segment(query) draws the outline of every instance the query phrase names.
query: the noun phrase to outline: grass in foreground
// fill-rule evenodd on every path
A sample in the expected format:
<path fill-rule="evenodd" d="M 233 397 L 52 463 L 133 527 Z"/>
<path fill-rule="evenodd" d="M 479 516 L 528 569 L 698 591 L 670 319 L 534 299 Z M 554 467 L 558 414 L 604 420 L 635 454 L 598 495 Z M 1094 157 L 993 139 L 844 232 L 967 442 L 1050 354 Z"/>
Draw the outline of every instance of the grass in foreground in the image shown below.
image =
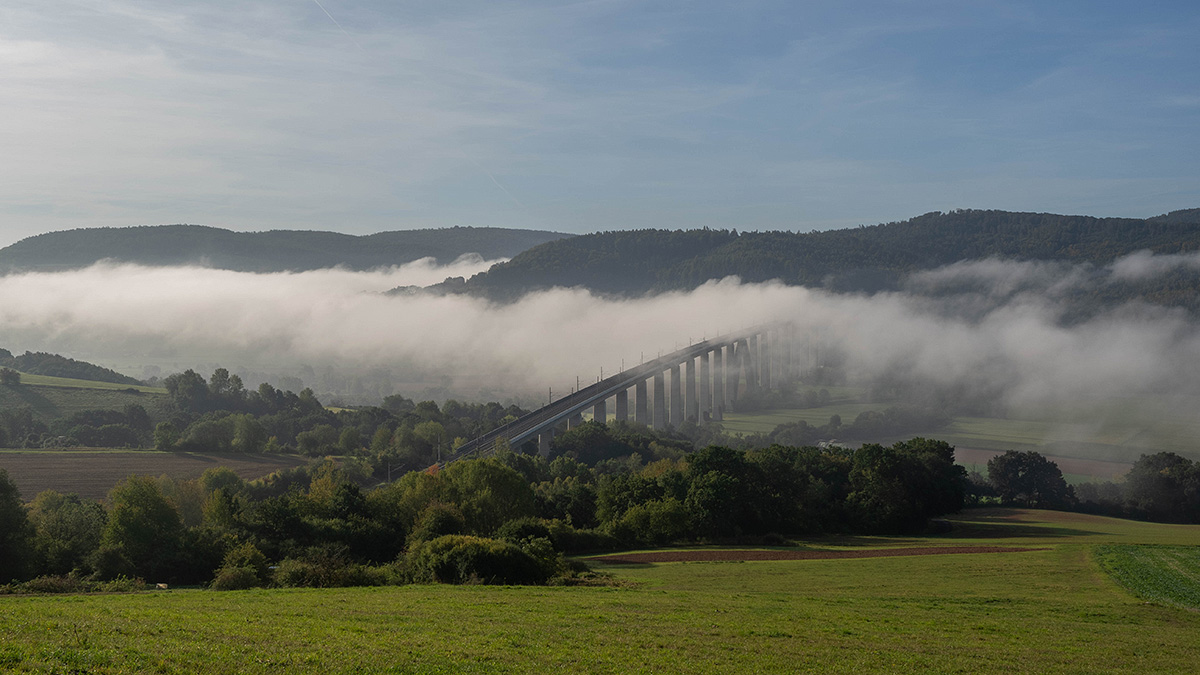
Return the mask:
<path fill-rule="evenodd" d="M 0 669 L 21 672 L 301 673 L 686 672 L 1190 672 L 1200 655 L 1200 613 L 1140 602 L 1108 579 L 1090 554 L 1095 543 L 1158 543 L 1189 546 L 1200 543 L 1200 527 L 1156 525 L 1049 512 L 990 510 L 965 513 L 953 535 L 934 537 L 850 537 L 823 539 L 811 545 L 855 547 L 1005 543 L 1045 549 L 1031 552 L 757 563 L 678 563 L 612 566 L 603 568 L 637 586 L 532 588 L 419 586 L 333 590 L 173 591 L 128 595 L 0 598 Z"/>
<path fill-rule="evenodd" d="M 1101 567 L 1119 583 L 1137 596 L 1150 601 L 1200 611 L 1200 546 L 1109 545 L 1096 548 L 1096 557 Z"/>

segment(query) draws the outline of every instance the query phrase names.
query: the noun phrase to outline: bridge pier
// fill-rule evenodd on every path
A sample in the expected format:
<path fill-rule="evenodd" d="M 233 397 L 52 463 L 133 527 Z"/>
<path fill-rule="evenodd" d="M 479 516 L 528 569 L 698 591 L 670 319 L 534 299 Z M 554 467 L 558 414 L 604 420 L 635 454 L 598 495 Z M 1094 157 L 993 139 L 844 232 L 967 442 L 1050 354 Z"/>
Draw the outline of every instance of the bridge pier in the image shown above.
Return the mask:
<path fill-rule="evenodd" d="M 593 405 L 593 420 L 603 424 L 607 424 L 606 400 L 601 400 Z"/>
<path fill-rule="evenodd" d="M 684 364 L 685 370 L 685 413 L 684 418 L 699 422 L 700 420 L 700 406 L 697 397 L 697 383 L 696 360 L 690 357 Z"/>
<path fill-rule="evenodd" d="M 567 425 L 568 430 L 576 428 L 583 424 L 583 417 L 581 413 L 575 413 L 568 418 Z"/>
<path fill-rule="evenodd" d="M 635 422 L 649 426 L 652 424 L 652 420 L 649 416 L 648 411 L 647 386 L 647 380 L 640 380 L 635 385 Z"/>
<path fill-rule="evenodd" d="M 764 331 L 760 337 L 759 348 L 760 376 L 760 385 L 763 390 L 771 390 L 771 353 L 769 349 L 768 331 Z"/>
<path fill-rule="evenodd" d="M 670 376 L 671 376 L 669 405 L 670 407 L 670 414 L 668 420 L 668 424 L 678 427 L 683 420 L 683 409 L 682 382 L 680 376 L 680 364 L 670 366 Z"/>
<path fill-rule="evenodd" d="M 759 385 L 759 374 L 757 366 L 758 346 L 758 335 L 750 335 L 745 343 L 746 347 L 745 356 L 743 360 L 745 372 L 746 388 L 747 392 L 757 390 Z"/>
<path fill-rule="evenodd" d="M 616 394 L 615 399 L 615 420 L 619 422 L 626 422 L 628 418 L 628 389 L 623 389 Z"/>
<path fill-rule="evenodd" d="M 725 374 L 723 366 L 723 357 L 724 347 L 719 346 L 712 352 L 713 360 L 713 397 L 712 401 L 713 419 L 719 421 L 723 419 L 723 412 L 726 406 L 726 399 Z"/>
<path fill-rule="evenodd" d="M 538 435 L 538 453 L 541 458 L 548 459 L 551 449 L 551 445 L 553 438 L 553 427 L 548 427 L 540 432 Z"/>
<path fill-rule="evenodd" d="M 699 369 L 700 373 L 699 386 L 699 408 L 697 422 L 703 422 L 706 418 L 711 419 L 712 405 L 712 400 L 710 384 L 711 380 L 710 375 L 710 352 L 705 352 L 699 356 Z"/>
<path fill-rule="evenodd" d="M 653 376 L 654 397 L 653 410 L 653 428 L 658 429 L 665 429 L 667 425 L 666 412 L 666 406 L 665 375 L 662 371 Z"/>
<path fill-rule="evenodd" d="M 740 340 L 730 345 L 727 350 L 728 362 L 726 372 L 726 400 L 727 410 L 737 400 L 744 367 L 743 363 L 746 350 L 744 341 Z"/>

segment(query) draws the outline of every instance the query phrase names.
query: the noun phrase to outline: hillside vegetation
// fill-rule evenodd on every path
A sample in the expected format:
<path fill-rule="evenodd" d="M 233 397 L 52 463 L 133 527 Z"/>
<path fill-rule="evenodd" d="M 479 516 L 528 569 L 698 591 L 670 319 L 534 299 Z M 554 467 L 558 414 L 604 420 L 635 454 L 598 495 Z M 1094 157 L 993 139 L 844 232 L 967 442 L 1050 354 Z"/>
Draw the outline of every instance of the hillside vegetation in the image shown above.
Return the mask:
<path fill-rule="evenodd" d="M 0 349 L 0 367 L 11 368 L 25 374 L 126 385 L 140 385 L 138 380 L 110 369 L 59 355 L 42 352 L 27 352 L 15 357 L 7 349 Z"/>
<path fill-rule="evenodd" d="M 299 271 L 341 266 L 356 270 L 402 264 L 430 256 L 445 264 L 466 253 L 477 253 L 487 259 L 510 257 L 533 246 L 567 236 L 559 233 L 532 230 L 462 227 L 383 232 L 362 237 L 331 232 L 296 231 L 238 232 L 197 225 L 163 225 L 120 228 L 91 228 L 47 233 L 25 239 L 0 250 L 0 273 L 35 270 L 59 270 L 85 267 L 101 260 L 158 266 L 196 264 L 222 269 L 253 272 Z"/>
<path fill-rule="evenodd" d="M 557 286 L 582 286 L 601 293 L 628 295 L 695 288 L 707 281 L 736 275 L 751 283 L 777 279 L 785 283 L 843 291 L 875 291 L 899 288 L 906 275 L 960 261 L 990 258 L 1102 264 L 1143 249 L 1160 254 L 1200 251 L 1200 208 L 1142 220 L 976 210 L 930 213 L 902 222 L 822 232 L 743 232 L 707 229 L 615 231 L 562 239 L 537 246 L 469 280 L 464 290 L 497 298 L 512 298 L 529 291 Z M 1149 287 L 1118 286 L 1104 291 L 1109 294 L 1145 296 L 1160 304 L 1195 306 L 1200 277 L 1193 273 L 1172 276 Z"/>

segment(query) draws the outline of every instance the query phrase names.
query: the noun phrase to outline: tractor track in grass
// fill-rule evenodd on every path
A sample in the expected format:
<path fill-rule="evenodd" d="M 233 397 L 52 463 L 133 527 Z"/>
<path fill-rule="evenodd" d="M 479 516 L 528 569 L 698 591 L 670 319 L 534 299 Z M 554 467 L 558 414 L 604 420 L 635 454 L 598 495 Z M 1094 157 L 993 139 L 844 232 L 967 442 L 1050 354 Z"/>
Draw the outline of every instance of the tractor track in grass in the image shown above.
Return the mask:
<path fill-rule="evenodd" d="M 945 546 L 940 547 L 879 548 L 858 550 L 756 550 L 734 549 L 700 550 L 678 550 L 608 555 L 589 558 L 593 561 L 620 564 L 637 564 L 671 562 L 727 562 L 850 559 L 883 557 L 981 553 L 1011 553 L 1048 550 L 1044 548 L 994 546 Z"/>

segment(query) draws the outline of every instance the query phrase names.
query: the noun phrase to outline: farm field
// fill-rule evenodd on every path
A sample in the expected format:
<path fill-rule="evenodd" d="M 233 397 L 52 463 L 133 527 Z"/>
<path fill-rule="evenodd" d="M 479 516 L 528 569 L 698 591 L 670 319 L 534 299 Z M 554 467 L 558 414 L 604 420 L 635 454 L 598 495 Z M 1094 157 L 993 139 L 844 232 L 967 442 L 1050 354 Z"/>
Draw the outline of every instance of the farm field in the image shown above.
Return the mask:
<path fill-rule="evenodd" d="M 1131 594 L 1101 570 L 1093 549 L 1100 544 L 1200 546 L 1200 527 L 1147 524 L 1066 513 L 992 509 L 964 512 L 951 534 L 934 537 L 849 537 L 805 541 L 802 549 L 861 551 L 882 548 L 994 546 L 1042 549 L 1031 551 L 787 561 L 642 563 L 602 565 L 623 583 L 607 587 L 544 587 L 422 586 L 321 590 L 259 590 L 221 593 L 201 590 L 170 590 L 131 595 L 0 597 L 0 667 L 15 672 L 301 673 L 708 672 L 1191 672 L 1200 654 L 1200 612 L 1147 602 Z"/>
<path fill-rule="evenodd" d="M 83 410 L 96 409 L 122 410 L 126 405 L 134 404 L 141 405 L 156 422 L 165 419 L 169 413 L 169 400 L 164 390 L 147 387 L 138 388 L 107 383 L 28 375 L 22 375 L 22 385 L 15 387 L 0 386 L 0 409 L 30 408 L 36 417 L 45 421 L 66 417 Z M 57 381 L 49 384 L 36 384 L 42 380 Z"/>
<path fill-rule="evenodd" d="M 85 498 L 102 499 L 116 483 L 132 474 L 155 476 L 167 475 L 179 479 L 197 478 L 208 468 L 225 465 L 245 479 L 259 478 L 281 468 L 304 465 L 308 458 L 291 455 L 208 453 L 170 453 L 150 451 L 102 450 L 66 450 L 60 451 L 0 450 L 0 467 L 7 470 L 11 479 L 17 486 L 23 499 L 29 501 L 42 491 L 51 489 L 64 493 L 76 493 Z"/>

